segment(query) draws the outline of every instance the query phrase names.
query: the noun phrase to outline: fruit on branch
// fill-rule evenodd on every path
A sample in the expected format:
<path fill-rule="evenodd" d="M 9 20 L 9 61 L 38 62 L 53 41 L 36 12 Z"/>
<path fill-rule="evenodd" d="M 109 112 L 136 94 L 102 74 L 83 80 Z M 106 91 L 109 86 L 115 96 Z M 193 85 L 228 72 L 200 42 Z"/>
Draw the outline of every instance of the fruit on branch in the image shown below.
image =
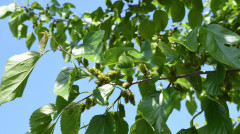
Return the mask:
<path fill-rule="evenodd" d="M 89 110 L 90 109 L 92 104 L 91 99 L 87 98 L 85 104 L 87 105 L 85 105 L 87 110 Z"/>
<path fill-rule="evenodd" d="M 131 104 L 135 106 L 135 100 L 134 93 L 130 93 L 129 98 Z"/>
<path fill-rule="evenodd" d="M 123 104 L 119 103 L 118 106 L 118 108 L 120 116 L 125 117 L 125 109 Z"/>
<path fill-rule="evenodd" d="M 123 88 L 127 89 L 132 85 L 130 83 L 126 82 L 125 81 L 122 85 Z"/>
<path fill-rule="evenodd" d="M 147 66 L 143 63 L 141 63 L 140 66 L 140 70 L 145 76 L 147 74 L 148 70 Z"/>
<path fill-rule="evenodd" d="M 81 104 L 80 110 L 81 108 L 81 112 L 84 112 L 86 107 L 86 105 L 83 101 Z"/>
<path fill-rule="evenodd" d="M 87 68 L 89 64 L 88 60 L 84 58 L 83 61 L 83 63 L 81 64 L 85 65 L 83 66 Z"/>

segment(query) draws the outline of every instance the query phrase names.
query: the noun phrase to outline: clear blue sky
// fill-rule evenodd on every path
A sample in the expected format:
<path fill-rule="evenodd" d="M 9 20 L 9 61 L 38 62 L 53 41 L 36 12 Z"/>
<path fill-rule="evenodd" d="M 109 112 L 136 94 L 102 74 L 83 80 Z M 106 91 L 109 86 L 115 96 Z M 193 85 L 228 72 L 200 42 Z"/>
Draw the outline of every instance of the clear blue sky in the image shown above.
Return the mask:
<path fill-rule="evenodd" d="M 56 96 L 53 92 L 54 83 L 57 76 L 61 69 L 66 66 L 73 66 L 69 63 L 65 63 L 60 52 L 49 52 L 40 59 L 29 78 L 28 82 L 22 97 L 10 102 L 4 104 L 0 106 L 0 134 L 23 134 L 30 129 L 29 124 L 29 119 L 33 111 L 49 103 L 55 103 Z M 8 18 L 0 21 L 0 77 L 2 77 L 4 70 L 5 64 L 9 57 L 17 54 L 21 54 L 28 51 L 26 47 L 25 39 L 17 40 L 15 39 L 9 29 L 8 24 Z M 185 106 L 185 101 L 182 101 L 181 106 L 181 112 L 174 110 L 170 116 L 167 122 L 168 125 L 173 134 L 174 134 L 183 128 L 189 128 L 190 121 L 192 117 L 188 112 Z M 92 12 L 94 10 L 99 6 L 105 7 L 104 0 L 67 0 L 59 0 L 59 3 L 70 2 L 76 5 L 77 9 L 73 10 L 80 16 L 86 11 Z M 91 118 L 95 115 L 104 113 L 106 107 L 96 106 L 90 110 L 84 112 L 81 117 L 81 125 L 88 124 Z M 125 106 L 126 111 L 126 115 L 125 119 L 129 124 L 129 128 L 134 122 L 137 106 L 133 107 L 130 103 Z M 80 91 L 92 91 L 95 87 L 93 83 L 89 83 L 87 79 L 80 81 L 76 83 L 80 86 Z M 239 114 L 236 110 L 236 108 L 234 105 L 230 105 L 230 114 L 232 118 L 236 118 Z M 136 85 L 130 88 L 136 94 L 136 102 L 138 103 L 141 98 Z M 204 114 L 199 115 L 194 121 L 198 121 L 200 126 L 202 126 L 204 121 Z M 13 2 L 13 0 L 1 0 L 0 6 L 7 5 Z M 61 134 L 59 122 L 55 129 L 54 134 Z M 38 44 L 39 43 L 35 42 L 31 50 L 39 51 Z M 40 0 L 40 2 L 44 7 L 51 0 Z M 118 92 L 114 92 L 110 99 L 113 99 L 118 96 Z M 18 5 L 22 5 L 21 0 L 17 0 Z M 28 30 L 32 32 L 32 26 L 29 26 Z M 83 133 L 86 131 L 83 129 L 78 133 Z M 197 112 L 201 110 L 198 106 Z M 80 98 L 85 96 L 81 95 Z M 49 43 L 47 48 L 49 48 Z"/>

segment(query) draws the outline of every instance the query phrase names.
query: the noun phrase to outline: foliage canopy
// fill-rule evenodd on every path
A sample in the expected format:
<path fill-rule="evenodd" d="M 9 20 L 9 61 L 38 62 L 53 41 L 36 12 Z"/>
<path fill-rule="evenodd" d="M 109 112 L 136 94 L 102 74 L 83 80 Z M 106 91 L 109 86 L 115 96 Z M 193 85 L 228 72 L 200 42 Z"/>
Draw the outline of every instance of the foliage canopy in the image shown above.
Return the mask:
<path fill-rule="evenodd" d="M 34 111 L 30 118 L 30 128 L 27 134 L 52 134 L 56 123 L 60 120 L 62 134 L 76 134 L 81 129 L 87 127 L 86 134 L 156 134 L 171 133 L 166 123 L 174 108 L 180 110 L 179 103 L 186 98 L 186 106 L 190 114 L 194 115 L 190 123 L 191 128 L 179 130 L 178 134 L 200 134 L 204 133 L 215 134 L 225 134 L 240 133 L 240 124 L 230 118 L 227 102 L 236 104 L 238 111 L 240 107 L 240 90 L 239 86 L 240 80 L 240 45 L 240 0 L 234 0 L 179 0 L 141 0 L 137 1 L 129 0 L 105 0 L 107 9 L 100 7 L 91 13 L 86 12 L 81 16 L 77 16 L 72 10 L 76 6 L 70 3 L 59 4 L 57 0 L 52 1 L 44 8 L 39 2 L 25 3 L 20 6 L 15 3 L 0 7 L 0 20 L 10 16 L 9 27 L 14 37 L 18 39 L 26 38 L 26 47 L 30 50 L 35 41 L 39 41 L 39 52 L 31 51 L 11 57 L 6 63 L 0 86 L 0 105 L 22 96 L 29 76 L 40 58 L 50 51 L 61 51 L 65 62 L 72 62 L 72 66 L 63 68 L 57 77 L 54 87 L 54 92 L 57 96 L 55 104 L 48 104 Z M 85 112 L 96 105 L 107 106 L 106 112 L 93 116 L 88 125 L 80 126 L 81 113 Z M 124 120 L 125 114 L 123 98 L 126 103 L 137 104 L 135 123 L 131 126 Z M 88 78 L 96 83 L 91 92 L 80 91 L 75 82 L 84 78 Z M 204 113 L 207 124 L 199 129 L 192 122 L 200 113 Z M 142 98 L 140 102 L 135 103 L 134 94 L 130 87 L 137 83 Z M 166 89 L 157 89 L 155 83 L 160 80 L 166 80 L 169 84 Z M 120 90 L 119 96 L 109 104 L 109 98 L 115 90 Z M 213 66 L 215 71 L 200 71 L 203 65 Z M 197 105 L 195 101 L 195 95 L 201 103 L 201 111 L 196 113 Z M 33 24 L 33 32 L 28 33 L 27 20 Z M 88 94 L 84 98 L 77 100 L 79 94 Z M 46 45 L 50 45 L 51 49 L 45 50 Z M 200 74 L 207 74 L 206 78 Z M 183 18 L 187 17 L 187 21 Z"/>

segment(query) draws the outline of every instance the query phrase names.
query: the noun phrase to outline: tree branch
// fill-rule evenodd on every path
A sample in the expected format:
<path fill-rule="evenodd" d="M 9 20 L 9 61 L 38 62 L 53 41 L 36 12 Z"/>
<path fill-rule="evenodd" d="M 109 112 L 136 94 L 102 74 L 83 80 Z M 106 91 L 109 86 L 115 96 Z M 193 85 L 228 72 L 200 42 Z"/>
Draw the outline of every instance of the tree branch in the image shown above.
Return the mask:
<path fill-rule="evenodd" d="M 184 78 L 194 76 L 203 74 L 207 74 L 211 72 L 215 72 L 213 71 L 198 71 L 196 72 L 191 73 L 187 74 L 184 74 L 176 76 L 176 78 Z M 152 78 L 149 78 L 145 79 L 132 82 L 132 85 L 148 81 L 152 80 L 150 79 Z M 240 72 L 240 69 L 230 69 L 225 71 L 227 72 L 225 73 L 234 72 Z M 161 77 L 157 80 L 166 80 L 169 78 L 167 77 Z"/>
<path fill-rule="evenodd" d="M 201 111 L 194 116 L 190 122 L 190 126 L 193 127 L 193 122 L 195 118 L 203 112 L 203 110 Z"/>

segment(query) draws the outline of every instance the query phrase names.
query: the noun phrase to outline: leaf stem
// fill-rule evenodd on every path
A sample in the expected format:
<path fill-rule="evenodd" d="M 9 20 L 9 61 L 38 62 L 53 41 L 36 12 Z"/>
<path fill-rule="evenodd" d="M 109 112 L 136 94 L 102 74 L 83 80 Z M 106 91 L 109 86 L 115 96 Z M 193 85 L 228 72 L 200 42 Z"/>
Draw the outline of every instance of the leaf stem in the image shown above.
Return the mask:
<path fill-rule="evenodd" d="M 193 127 L 193 122 L 195 118 L 203 112 L 203 110 L 201 111 L 194 116 L 190 122 L 190 126 Z"/>
<path fill-rule="evenodd" d="M 85 125 L 79 128 L 82 129 L 88 126 L 90 124 L 86 124 L 88 125 Z"/>
<path fill-rule="evenodd" d="M 113 104 L 109 106 L 106 110 L 106 112 L 109 111 L 109 108 L 110 110 L 112 106 L 113 107 L 117 101 L 121 98 L 121 93 L 116 100 L 112 103 Z"/>

